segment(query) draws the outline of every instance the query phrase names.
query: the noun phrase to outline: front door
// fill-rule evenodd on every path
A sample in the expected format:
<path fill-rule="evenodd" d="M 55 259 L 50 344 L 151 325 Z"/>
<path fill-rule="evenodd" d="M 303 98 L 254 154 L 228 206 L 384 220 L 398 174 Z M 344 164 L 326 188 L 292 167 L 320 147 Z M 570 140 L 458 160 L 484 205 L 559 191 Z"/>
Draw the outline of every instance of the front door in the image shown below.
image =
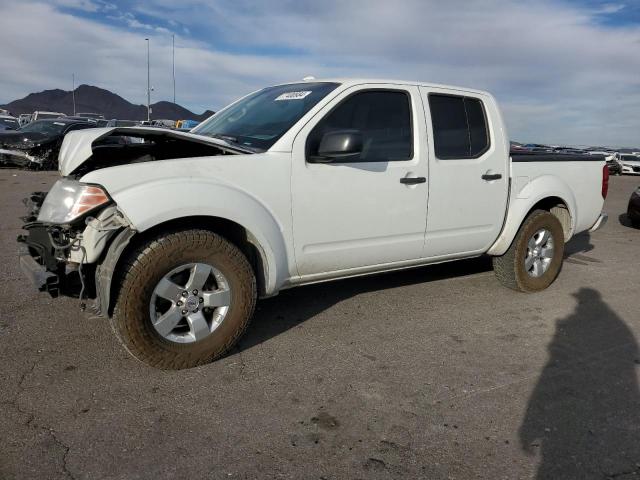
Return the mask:
<path fill-rule="evenodd" d="M 297 267 L 301 276 L 321 275 L 327 273 L 420 258 L 423 248 L 427 208 L 427 163 L 424 140 L 424 115 L 417 87 L 378 84 L 353 87 L 343 92 L 314 117 L 297 135 L 292 151 L 292 201 L 293 229 Z M 354 131 L 362 136 L 361 153 L 323 163 L 316 161 L 323 136 L 336 131 Z"/>

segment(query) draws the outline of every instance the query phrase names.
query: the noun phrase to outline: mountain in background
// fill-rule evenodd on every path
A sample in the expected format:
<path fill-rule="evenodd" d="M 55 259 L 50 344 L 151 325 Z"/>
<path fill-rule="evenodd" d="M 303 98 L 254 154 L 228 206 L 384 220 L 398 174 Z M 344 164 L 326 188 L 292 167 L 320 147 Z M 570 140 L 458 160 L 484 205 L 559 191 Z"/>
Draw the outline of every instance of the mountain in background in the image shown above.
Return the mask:
<path fill-rule="evenodd" d="M 135 105 L 116 94 L 98 87 L 83 84 L 75 89 L 76 113 L 100 113 L 107 119 L 142 120 L 147 120 L 147 109 L 145 105 Z M 30 94 L 23 98 L 9 103 L 0 107 L 8 110 L 15 116 L 24 113 L 32 113 L 37 110 L 59 112 L 69 115 L 73 115 L 73 100 L 72 91 L 66 91 L 59 89 L 54 89 Z M 179 105 L 166 101 L 161 101 L 151 105 L 152 110 L 151 119 L 168 119 L 172 120 L 189 119 L 200 121 L 204 120 L 215 112 L 208 110 L 198 115 Z"/>

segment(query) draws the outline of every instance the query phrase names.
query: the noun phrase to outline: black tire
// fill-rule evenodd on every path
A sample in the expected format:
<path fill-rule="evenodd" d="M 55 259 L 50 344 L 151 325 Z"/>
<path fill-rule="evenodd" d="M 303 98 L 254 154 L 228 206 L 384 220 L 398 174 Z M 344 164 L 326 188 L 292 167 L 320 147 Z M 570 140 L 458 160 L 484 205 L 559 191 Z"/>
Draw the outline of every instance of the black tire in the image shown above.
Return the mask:
<path fill-rule="evenodd" d="M 119 277 L 119 288 L 113 314 L 110 319 L 113 330 L 125 348 L 137 359 L 156 368 L 167 369 L 181 369 L 193 367 L 211 362 L 228 352 L 236 343 L 248 326 L 254 310 L 257 294 L 255 275 L 247 259 L 237 247 L 216 233 L 204 230 L 186 230 L 167 234 L 140 247 L 129 255 Z M 221 324 L 205 338 L 193 343 L 176 343 L 162 337 L 153 327 L 149 312 L 149 304 L 155 285 L 172 269 L 191 262 L 198 263 L 208 263 L 223 273 L 229 283 L 231 294 L 230 307 Z"/>
<path fill-rule="evenodd" d="M 526 292 L 534 292 L 546 289 L 557 277 L 562 266 L 564 251 L 564 234 L 562 226 L 557 217 L 547 211 L 535 210 L 524 221 L 510 247 L 504 255 L 497 257 L 493 257 L 493 263 L 494 271 L 499 281 L 507 287 L 517 291 Z M 550 231 L 554 244 L 554 253 L 547 270 L 540 277 L 533 277 L 527 272 L 524 261 L 527 255 L 528 242 L 541 228 Z"/>

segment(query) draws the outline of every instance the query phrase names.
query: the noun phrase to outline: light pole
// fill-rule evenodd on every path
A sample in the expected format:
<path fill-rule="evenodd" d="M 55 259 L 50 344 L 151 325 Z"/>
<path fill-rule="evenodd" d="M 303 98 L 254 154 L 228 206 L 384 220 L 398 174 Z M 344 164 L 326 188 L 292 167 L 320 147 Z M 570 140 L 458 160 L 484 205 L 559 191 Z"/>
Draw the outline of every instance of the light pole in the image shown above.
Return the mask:
<path fill-rule="evenodd" d="M 173 102 L 175 105 L 176 99 L 176 93 L 175 72 L 175 34 L 172 34 L 172 56 L 173 76 Z"/>
<path fill-rule="evenodd" d="M 76 74 L 72 73 L 72 92 L 73 112 L 74 117 L 76 114 L 75 92 L 75 75 Z"/>
<path fill-rule="evenodd" d="M 144 38 L 147 43 L 147 121 L 150 122 L 150 115 L 151 111 L 150 102 L 150 91 L 151 93 L 150 84 L 150 57 L 149 42 L 149 38 Z"/>

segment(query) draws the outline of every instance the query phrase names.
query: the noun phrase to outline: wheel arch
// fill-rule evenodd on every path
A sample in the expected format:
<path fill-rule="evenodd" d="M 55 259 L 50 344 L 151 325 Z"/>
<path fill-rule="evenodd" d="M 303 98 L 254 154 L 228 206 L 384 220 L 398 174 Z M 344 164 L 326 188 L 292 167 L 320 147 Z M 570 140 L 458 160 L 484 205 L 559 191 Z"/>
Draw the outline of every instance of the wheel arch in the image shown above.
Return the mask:
<path fill-rule="evenodd" d="M 195 216 L 173 218 L 157 224 L 143 231 L 137 231 L 127 228 L 114 238 L 108 247 L 105 257 L 96 271 L 96 288 L 98 292 L 98 304 L 100 312 L 108 316 L 112 314 L 118 292 L 119 279 L 122 273 L 126 258 L 143 245 L 162 235 L 180 231 L 195 229 L 204 229 L 220 235 L 240 249 L 247 258 L 255 274 L 259 296 L 264 297 L 273 295 L 277 293 L 274 255 L 272 251 L 266 249 L 254 234 L 242 225 L 231 220 L 221 217 L 199 215 Z"/>
<path fill-rule="evenodd" d="M 539 209 L 548 211 L 557 217 L 563 228 L 565 242 L 571 238 L 575 230 L 577 214 L 575 197 L 566 183 L 554 176 L 545 176 L 536 179 L 528 184 L 519 192 L 511 192 L 515 197 L 510 203 L 506 221 L 500 236 L 487 252 L 489 255 L 498 256 L 503 255 L 510 247 L 523 223 L 532 212 Z"/>

